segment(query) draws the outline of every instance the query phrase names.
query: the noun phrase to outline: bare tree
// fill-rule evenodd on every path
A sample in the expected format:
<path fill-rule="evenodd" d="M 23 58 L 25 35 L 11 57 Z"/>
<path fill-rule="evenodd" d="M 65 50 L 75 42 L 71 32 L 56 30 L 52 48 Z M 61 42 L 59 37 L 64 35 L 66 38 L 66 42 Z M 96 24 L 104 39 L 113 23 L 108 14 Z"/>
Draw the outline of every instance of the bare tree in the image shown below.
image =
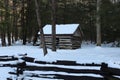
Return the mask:
<path fill-rule="evenodd" d="M 96 25 L 97 37 L 97 46 L 101 46 L 101 27 L 100 23 L 101 25 L 100 20 L 100 10 L 101 0 L 97 0 L 97 12 L 96 21 Z"/>
<path fill-rule="evenodd" d="M 37 19 L 38 24 L 41 37 L 42 44 L 43 48 L 44 55 L 48 54 L 47 53 L 47 50 L 45 42 L 44 34 L 43 29 L 41 26 L 41 21 L 40 17 L 41 19 L 39 8 L 38 2 L 39 1 L 35 0 L 36 11 Z"/>
<path fill-rule="evenodd" d="M 56 51 L 56 0 L 52 0 L 51 4 L 53 5 L 51 5 L 52 7 L 51 19 L 52 21 L 52 51 Z"/>

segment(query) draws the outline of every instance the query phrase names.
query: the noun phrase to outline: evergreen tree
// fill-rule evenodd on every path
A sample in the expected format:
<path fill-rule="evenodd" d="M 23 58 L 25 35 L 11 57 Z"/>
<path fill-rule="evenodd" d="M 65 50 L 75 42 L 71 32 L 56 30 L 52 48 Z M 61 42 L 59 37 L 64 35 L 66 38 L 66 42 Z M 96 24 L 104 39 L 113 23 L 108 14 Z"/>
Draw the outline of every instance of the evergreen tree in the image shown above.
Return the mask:
<path fill-rule="evenodd" d="M 12 0 L 12 8 L 13 6 L 12 13 L 12 43 L 13 43 L 18 40 L 18 33 L 19 35 L 18 30 L 18 26 L 17 25 L 18 21 L 19 17 L 18 19 L 18 12 L 17 14 L 18 10 L 17 12 L 18 4 L 19 4 L 18 0 Z"/>
<path fill-rule="evenodd" d="M 36 34 L 37 34 L 38 30 L 39 30 L 38 26 L 36 22 L 37 22 L 35 14 L 36 14 L 35 11 L 35 5 L 34 0 L 27 0 L 27 4 L 26 13 L 26 20 L 27 34 L 27 38 L 29 43 L 32 41 L 32 37 Z"/>
<path fill-rule="evenodd" d="M 22 33 L 23 45 L 26 45 L 27 39 L 27 33 L 26 20 L 26 8 L 25 3 L 26 5 L 26 0 L 22 0 L 21 4 L 22 4 L 21 8 L 22 6 L 21 13 L 21 21 Z"/>
<path fill-rule="evenodd" d="M 9 47 L 11 44 L 11 31 L 10 18 L 10 13 L 9 4 L 9 0 L 4 0 L 5 2 L 5 12 L 6 10 L 5 15 L 5 22 L 6 26 L 5 24 L 6 27 L 7 37 Z"/>
<path fill-rule="evenodd" d="M 6 46 L 6 29 L 5 16 L 5 11 L 6 13 L 5 6 L 5 1 L 0 1 L 1 4 L 0 9 L 0 29 L 1 33 L 0 31 L 1 35 L 1 38 L 2 46 Z"/>
<path fill-rule="evenodd" d="M 119 36 L 120 29 L 119 27 L 120 23 L 119 25 L 120 13 L 119 15 L 120 11 L 119 3 L 113 3 L 109 0 L 102 0 L 101 13 L 101 19 L 102 31 L 103 41 L 112 42 L 120 40 L 119 39 L 120 34 Z"/>

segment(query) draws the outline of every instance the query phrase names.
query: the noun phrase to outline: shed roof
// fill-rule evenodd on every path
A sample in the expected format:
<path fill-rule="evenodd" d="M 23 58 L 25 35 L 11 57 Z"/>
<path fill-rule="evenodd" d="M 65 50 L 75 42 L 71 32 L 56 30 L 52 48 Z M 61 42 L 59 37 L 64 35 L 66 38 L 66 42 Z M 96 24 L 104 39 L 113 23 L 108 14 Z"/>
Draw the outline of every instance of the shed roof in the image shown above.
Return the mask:
<path fill-rule="evenodd" d="M 57 24 L 56 27 L 56 34 L 73 34 L 76 30 L 78 28 L 79 24 Z M 52 34 L 52 25 L 45 25 L 43 29 L 45 35 L 46 34 Z"/>

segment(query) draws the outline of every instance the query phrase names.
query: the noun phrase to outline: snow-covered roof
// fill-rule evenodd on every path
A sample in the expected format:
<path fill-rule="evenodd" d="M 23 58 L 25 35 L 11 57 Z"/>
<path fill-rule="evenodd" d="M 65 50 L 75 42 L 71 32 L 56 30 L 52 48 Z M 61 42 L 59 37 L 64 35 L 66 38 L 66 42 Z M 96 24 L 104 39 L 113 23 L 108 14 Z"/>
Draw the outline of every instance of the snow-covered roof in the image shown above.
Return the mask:
<path fill-rule="evenodd" d="M 56 34 L 73 34 L 77 28 L 78 28 L 79 24 L 60 24 L 58 25 L 57 23 L 56 28 Z M 45 25 L 43 29 L 45 35 L 46 34 L 52 34 L 52 25 Z"/>

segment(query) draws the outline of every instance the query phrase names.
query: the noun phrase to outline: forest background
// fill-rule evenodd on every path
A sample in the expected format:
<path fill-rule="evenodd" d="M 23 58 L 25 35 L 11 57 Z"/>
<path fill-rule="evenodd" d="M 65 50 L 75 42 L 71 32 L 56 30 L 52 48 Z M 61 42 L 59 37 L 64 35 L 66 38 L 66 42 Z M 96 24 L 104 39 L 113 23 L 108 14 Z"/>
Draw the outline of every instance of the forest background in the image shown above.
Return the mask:
<path fill-rule="evenodd" d="M 35 5 L 35 1 L 33 0 L 1 0 L 0 3 L 0 37 L 2 42 L 2 46 L 11 45 L 16 41 L 20 39 L 23 40 L 23 43 L 25 46 L 26 42 L 33 42 L 35 36 L 39 30 L 39 29 L 36 17 L 37 17 L 36 14 L 35 9 L 36 11 Z M 97 13 L 96 12 L 96 8 L 97 0 L 56 0 L 56 24 L 68 24 L 79 23 L 84 34 L 83 39 L 83 40 L 87 41 L 96 42 L 96 17 Z M 101 4 L 99 14 L 100 14 L 100 18 L 101 32 L 102 42 L 107 42 L 107 43 L 111 42 L 115 42 L 115 41 L 119 42 L 119 44 L 116 44 L 116 46 L 120 46 L 120 3 L 119 0 L 117 1 L 119 2 L 113 2 L 113 0 L 101 0 Z M 45 24 L 50 24 L 52 23 L 51 18 L 51 14 L 52 12 L 50 0 L 38 0 L 40 11 L 39 10 L 41 17 L 40 16 L 42 28 Z M 8 43 L 8 44 L 6 43 L 7 41 Z"/>

